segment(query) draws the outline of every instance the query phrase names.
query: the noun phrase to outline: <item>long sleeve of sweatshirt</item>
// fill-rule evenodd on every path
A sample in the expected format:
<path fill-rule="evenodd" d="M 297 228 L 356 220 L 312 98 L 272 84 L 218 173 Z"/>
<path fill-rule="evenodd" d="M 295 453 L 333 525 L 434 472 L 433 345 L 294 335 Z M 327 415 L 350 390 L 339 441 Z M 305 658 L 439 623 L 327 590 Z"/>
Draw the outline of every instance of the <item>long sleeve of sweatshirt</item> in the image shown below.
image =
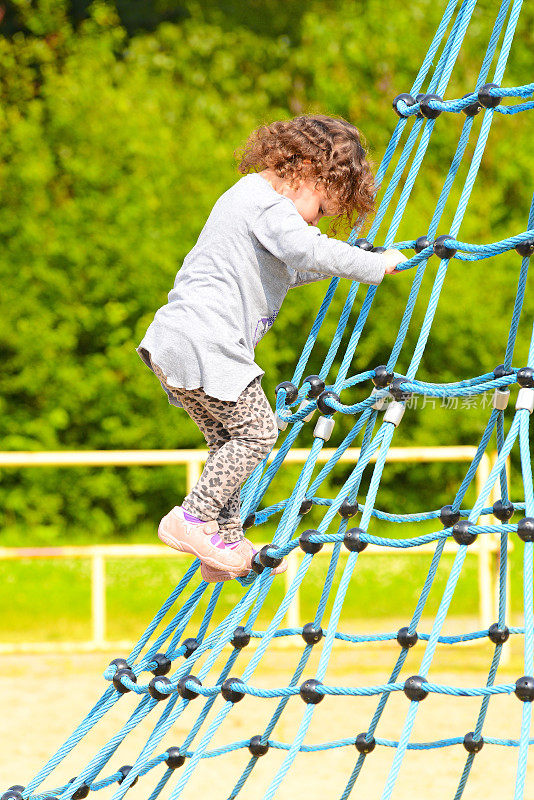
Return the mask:
<path fill-rule="evenodd" d="M 281 195 L 259 174 L 253 173 L 240 179 L 217 200 L 195 245 L 185 258 L 168 295 L 168 302 L 158 309 L 137 349 L 145 364 L 151 368 L 156 365 L 166 378 L 167 386 L 192 390 L 202 387 L 209 396 L 234 403 L 253 379 L 264 374 L 255 357 L 255 347 L 274 323 L 290 287 L 334 276 L 375 284 L 380 283 L 384 274 L 384 258 L 323 235 L 318 228 L 307 226 L 291 200 Z M 168 395 L 172 403 L 179 403 L 173 395 Z"/>
<path fill-rule="evenodd" d="M 290 289 L 324 280 L 328 280 L 332 279 L 332 275 L 309 271 L 304 272 L 294 272 L 293 278 L 290 285 Z"/>
<path fill-rule="evenodd" d="M 261 245 L 274 256 L 294 270 L 297 274 L 291 285 L 294 286 L 328 277 L 336 276 L 368 284 L 379 285 L 385 275 L 385 260 L 382 254 L 365 251 L 323 234 L 318 227 L 308 225 L 300 215 L 292 201 L 281 196 L 258 216 L 252 228 L 253 233 Z"/>

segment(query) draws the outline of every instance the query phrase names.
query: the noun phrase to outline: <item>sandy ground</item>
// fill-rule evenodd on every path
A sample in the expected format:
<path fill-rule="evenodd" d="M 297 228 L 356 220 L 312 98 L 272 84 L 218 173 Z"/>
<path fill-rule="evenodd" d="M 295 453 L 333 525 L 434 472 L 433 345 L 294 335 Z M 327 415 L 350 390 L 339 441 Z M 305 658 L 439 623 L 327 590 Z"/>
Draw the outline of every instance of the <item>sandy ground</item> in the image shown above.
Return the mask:
<path fill-rule="evenodd" d="M 101 674 L 112 656 L 103 653 L 87 655 L 29 656 L 0 656 L 0 707 L 2 711 L 0 758 L 0 793 L 14 783 L 26 784 L 87 713 L 107 684 Z M 396 800 L 446 800 L 453 799 L 466 756 L 462 745 L 444 749 L 407 753 L 392 797 Z M 350 746 L 320 753 L 300 754 L 275 797 L 285 800 L 292 798 L 339 798 L 355 762 L 355 748 Z M 472 731 L 481 700 L 431 695 L 419 708 L 412 741 L 428 741 Z M 463 798 L 467 799 L 502 800 L 514 797 L 517 748 L 486 745 L 477 756 Z M 347 737 L 364 730 L 376 706 L 376 698 L 327 697 L 316 709 L 305 743 L 314 743 Z M 43 784 L 40 790 L 49 791 L 75 775 L 120 727 L 137 704 L 133 695 L 123 697 Z M 204 760 L 181 796 L 186 799 L 225 800 L 247 761 L 247 751 L 241 750 L 225 756 Z M 383 683 L 397 653 L 391 648 L 381 648 L 363 659 L 353 651 L 341 650 L 327 676 L 330 684 L 367 685 Z M 211 745 L 245 739 L 261 731 L 276 701 L 247 697 L 232 709 Z M 351 798 L 380 799 L 394 753 L 393 748 L 379 747 L 368 757 Z M 516 698 L 502 696 L 493 698 L 484 731 L 489 736 L 518 738 L 522 705 Z M 157 707 L 123 742 L 99 777 L 106 777 L 124 764 L 132 763 L 150 733 L 162 707 Z M 262 686 L 284 686 L 298 658 L 297 651 L 282 650 L 268 654 L 253 682 Z M 260 800 L 284 754 L 273 748 L 258 764 L 239 797 Z M 376 733 L 384 738 L 398 739 L 409 703 L 401 692 L 393 694 Z M 292 742 L 305 707 L 299 698 L 291 699 L 272 737 L 281 742 Z M 155 751 L 157 755 L 171 745 L 180 745 L 200 709 L 200 700 L 190 706 Z M 483 686 L 487 673 L 475 667 L 466 673 L 435 671 L 431 677 L 437 682 L 469 686 Z M 147 798 L 165 770 L 160 766 L 142 778 L 130 792 L 131 797 Z M 534 763 L 529 763 L 525 799 L 534 799 Z M 180 771 L 176 772 L 160 797 L 168 799 Z M 111 797 L 113 789 L 99 791 L 99 798 Z M 516 679 L 511 675 L 499 675 L 499 681 Z M 408 663 L 403 678 L 415 671 Z M 304 675 L 314 675 L 312 664 Z"/>

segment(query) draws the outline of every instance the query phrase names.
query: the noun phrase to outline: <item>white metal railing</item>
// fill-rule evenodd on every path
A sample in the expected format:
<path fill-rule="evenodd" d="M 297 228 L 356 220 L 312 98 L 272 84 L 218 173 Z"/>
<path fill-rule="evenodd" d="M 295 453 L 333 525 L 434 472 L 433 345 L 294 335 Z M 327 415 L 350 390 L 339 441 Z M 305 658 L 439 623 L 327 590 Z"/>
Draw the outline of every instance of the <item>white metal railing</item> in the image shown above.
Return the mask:
<path fill-rule="evenodd" d="M 105 562 L 107 558 L 181 557 L 185 555 L 161 545 L 135 545 L 101 545 L 87 546 L 0 548 L 0 560 L 44 558 L 89 558 L 91 562 L 91 640 L 87 642 L 41 643 L 0 643 L 0 652 L 88 650 L 131 646 L 131 643 L 110 643 L 106 637 L 106 577 Z M 0 452 L 0 467 L 12 467 L 142 465 L 174 464 L 186 466 L 186 481 L 188 493 L 198 479 L 208 454 L 206 450 L 126 451 Z M 481 627 L 486 628 L 496 619 L 496 588 L 498 569 L 498 536 L 480 536 L 467 552 L 478 556 L 479 612 Z M 444 461 L 471 462 L 476 452 L 474 447 L 389 448 L 387 462 L 425 462 Z M 490 456 L 484 453 L 476 477 L 477 495 L 486 481 L 496 457 L 495 453 Z M 288 569 L 285 574 L 285 589 L 289 588 L 297 570 L 301 553 L 296 549 L 288 557 Z M 298 591 L 287 613 L 287 622 L 290 627 L 300 627 L 300 599 Z M 307 449 L 296 449 L 286 454 L 285 463 L 303 463 L 310 454 Z M 348 448 L 340 458 L 340 462 L 356 462 L 360 452 L 358 448 Z M 390 555 L 396 552 L 393 548 L 374 546 L 366 551 L 366 555 Z M 319 455 L 318 462 L 326 462 L 335 453 L 334 449 L 324 448 Z M 416 553 L 433 552 L 433 544 L 415 548 Z M 456 547 L 451 541 L 445 545 L 445 552 L 456 552 Z M 276 450 L 270 454 L 270 461 L 276 456 Z M 326 552 L 320 552 L 315 557 L 326 556 Z"/>

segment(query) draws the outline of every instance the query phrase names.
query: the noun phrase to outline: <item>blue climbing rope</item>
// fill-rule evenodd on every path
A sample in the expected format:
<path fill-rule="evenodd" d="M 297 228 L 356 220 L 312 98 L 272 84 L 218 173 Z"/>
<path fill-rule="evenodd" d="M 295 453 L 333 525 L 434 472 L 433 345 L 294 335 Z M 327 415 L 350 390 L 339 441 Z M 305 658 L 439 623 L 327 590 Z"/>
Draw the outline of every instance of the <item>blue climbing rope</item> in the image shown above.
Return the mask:
<path fill-rule="evenodd" d="M 244 791 L 259 759 L 272 748 L 284 754 L 262 798 L 273 799 L 298 755 L 352 747 L 354 761 L 340 797 L 348 799 L 374 747 L 393 748 L 394 755 L 381 800 L 392 798 L 407 751 L 464 746 L 467 754 L 454 797 L 460 800 L 482 745 L 516 748 L 518 756 L 514 800 L 526 798 L 526 769 L 534 694 L 534 616 L 533 605 L 534 509 L 529 424 L 534 405 L 534 335 L 526 366 L 512 366 L 523 306 L 530 255 L 534 252 L 534 196 L 525 229 L 500 241 L 482 244 L 462 241 L 460 233 L 495 114 L 513 115 L 534 109 L 534 83 L 511 87 L 501 86 L 521 7 L 521 0 L 502 0 L 476 81 L 461 98 L 444 99 L 477 0 L 450 0 L 409 93 L 393 101 L 398 119 L 376 176 L 382 195 L 366 243 L 355 229 L 347 240 L 352 246 L 390 245 L 414 253 L 400 269 L 414 271 L 403 316 L 386 364 L 353 373 L 355 358 L 378 288 L 361 291 L 355 282 L 342 298 L 343 282 L 331 280 L 290 381 L 275 393 L 279 429 L 287 432 L 273 460 L 260 463 L 241 491 L 242 517 L 245 524 L 259 526 L 280 513 L 274 539 L 249 576 L 239 579 L 241 594 L 228 613 L 217 615 L 228 584 L 209 585 L 202 581 L 195 560 L 128 655 L 112 662 L 103 675 L 109 686 L 69 737 L 22 791 L 12 790 L 7 800 L 53 797 L 59 800 L 82 800 L 88 793 L 115 786 L 112 800 L 120 800 L 139 777 L 147 784 L 146 797 L 157 800 L 165 789 L 170 800 L 180 798 L 194 771 L 206 760 L 242 750 L 246 758 L 240 775 L 225 795 L 231 800 Z M 507 253 L 521 256 L 517 288 L 503 363 L 492 372 L 453 382 L 429 382 L 416 376 L 426 349 L 448 269 Z M 473 459 L 449 507 L 398 515 L 375 506 L 391 443 L 406 411 L 416 410 L 418 399 L 445 405 L 475 397 L 490 397 L 488 419 Z M 347 595 L 368 547 L 416 551 L 422 546 L 434 549 L 411 620 L 400 630 L 376 634 L 348 634 L 339 630 Z M 445 634 L 442 629 L 471 544 L 499 537 L 498 619 L 489 628 L 457 635 Z M 459 140 L 423 238 L 395 241 L 432 136 L 450 113 L 465 115 Z M 396 641 L 401 647 L 386 682 L 372 686 L 333 685 L 326 675 L 338 641 L 349 647 Z M 411 741 L 419 704 L 437 694 L 481 699 L 472 732 L 437 740 Z M 305 741 L 318 703 L 330 697 L 376 698 L 376 706 L 365 731 L 344 739 L 310 744 Z M 483 686 L 466 687 L 438 684 L 429 677 L 437 647 L 487 640 L 494 646 L 486 680 Z M 42 789 L 42 784 L 124 695 L 138 695 L 127 719 L 70 782 Z M 236 705 L 247 696 L 276 703 L 264 728 L 247 738 L 213 746 L 212 741 Z M 312 624 L 281 628 L 286 613 L 309 575 L 315 552 L 325 547 L 330 555 Z M 261 508 L 266 492 L 319 408 L 313 443 L 290 496 Z M 271 643 L 282 638 L 304 647 L 287 685 L 267 688 L 253 678 Z M 275 580 L 265 557 L 281 558 L 299 549 L 305 551 L 268 627 L 260 630 L 257 623 Z M 510 702 L 522 702 L 521 728 L 513 740 L 483 735 L 491 697 L 508 694 Z M 506 585 L 510 540 L 524 548 L 523 579 L 524 625 L 509 626 Z M 429 259 L 439 260 L 421 328 L 404 372 L 397 371 Z M 454 557 L 431 631 L 424 633 L 419 627 L 447 545 L 454 549 Z M 504 644 L 510 636 L 524 638 L 524 674 L 514 682 L 496 681 Z M 330 345 L 316 376 L 304 374 L 335 296 L 343 307 Z M 406 717 L 397 739 L 375 736 L 393 692 L 407 697 Z M 372 518 L 391 523 L 435 523 L 434 530 L 412 537 L 371 535 L 368 530 Z M 153 726 L 145 743 L 129 765 L 115 764 L 115 754 L 132 730 L 149 718 Z M 281 742 L 272 735 L 292 698 L 305 701 L 293 742 Z M 328 479 L 345 452 L 361 436 L 359 455 L 335 497 L 328 497 Z M 494 437 L 498 456 L 470 508 L 464 498 Z M 318 468 L 319 458 L 338 414 L 355 418 L 327 462 Z M 506 469 L 506 459 L 518 449 L 525 497 L 511 495 Z M 410 648 L 418 643 L 422 653 L 418 675 L 400 679 Z M 473 152 L 455 209 L 447 208 L 467 150 Z M 303 537 L 299 527 L 312 507 L 324 512 L 320 524 Z M 187 713 L 189 732 L 182 741 L 175 741 L 176 724 Z M 506 415 L 511 386 L 519 384 L 515 412 Z M 452 218 L 448 232 L 436 236 L 446 208 Z M 476 142 L 470 142 L 474 116 L 482 114 Z M 366 495 L 362 497 L 361 484 L 365 470 L 372 471 Z M 311 668 L 313 647 L 321 642 L 317 667 Z M 193 636 L 192 620 L 201 608 L 203 618 Z M 254 642 L 247 665 L 240 666 L 249 643 Z M 496 486 L 501 498 L 493 505 L 489 499 Z M 335 362 L 340 363 L 335 376 L 329 377 Z M 384 219 L 391 220 L 378 239 Z M 487 81 L 496 58 L 493 81 Z M 494 521 L 480 519 L 494 513 Z"/>

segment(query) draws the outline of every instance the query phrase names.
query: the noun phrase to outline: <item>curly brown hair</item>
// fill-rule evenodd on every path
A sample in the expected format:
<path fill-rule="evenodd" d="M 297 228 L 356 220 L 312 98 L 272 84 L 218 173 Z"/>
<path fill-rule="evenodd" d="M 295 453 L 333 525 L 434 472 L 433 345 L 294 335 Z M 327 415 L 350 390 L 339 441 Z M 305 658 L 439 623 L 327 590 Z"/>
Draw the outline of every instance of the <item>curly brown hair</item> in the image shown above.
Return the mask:
<path fill-rule="evenodd" d="M 238 170 L 244 174 L 269 168 L 280 177 L 289 179 L 293 185 L 301 180 L 311 179 L 324 186 L 327 196 L 334 201 L 339 210 L 334 222 L 334 227 L 346 223 L 359 228 L 365 219 L 374 209 L 375 182 L 362 135 L 355 126 L 343 119 L 320 115 L 302 115 L 290 120 L 277 121 L 254 130 L 244 145 L 235 155 L 239 160 Z"/>

